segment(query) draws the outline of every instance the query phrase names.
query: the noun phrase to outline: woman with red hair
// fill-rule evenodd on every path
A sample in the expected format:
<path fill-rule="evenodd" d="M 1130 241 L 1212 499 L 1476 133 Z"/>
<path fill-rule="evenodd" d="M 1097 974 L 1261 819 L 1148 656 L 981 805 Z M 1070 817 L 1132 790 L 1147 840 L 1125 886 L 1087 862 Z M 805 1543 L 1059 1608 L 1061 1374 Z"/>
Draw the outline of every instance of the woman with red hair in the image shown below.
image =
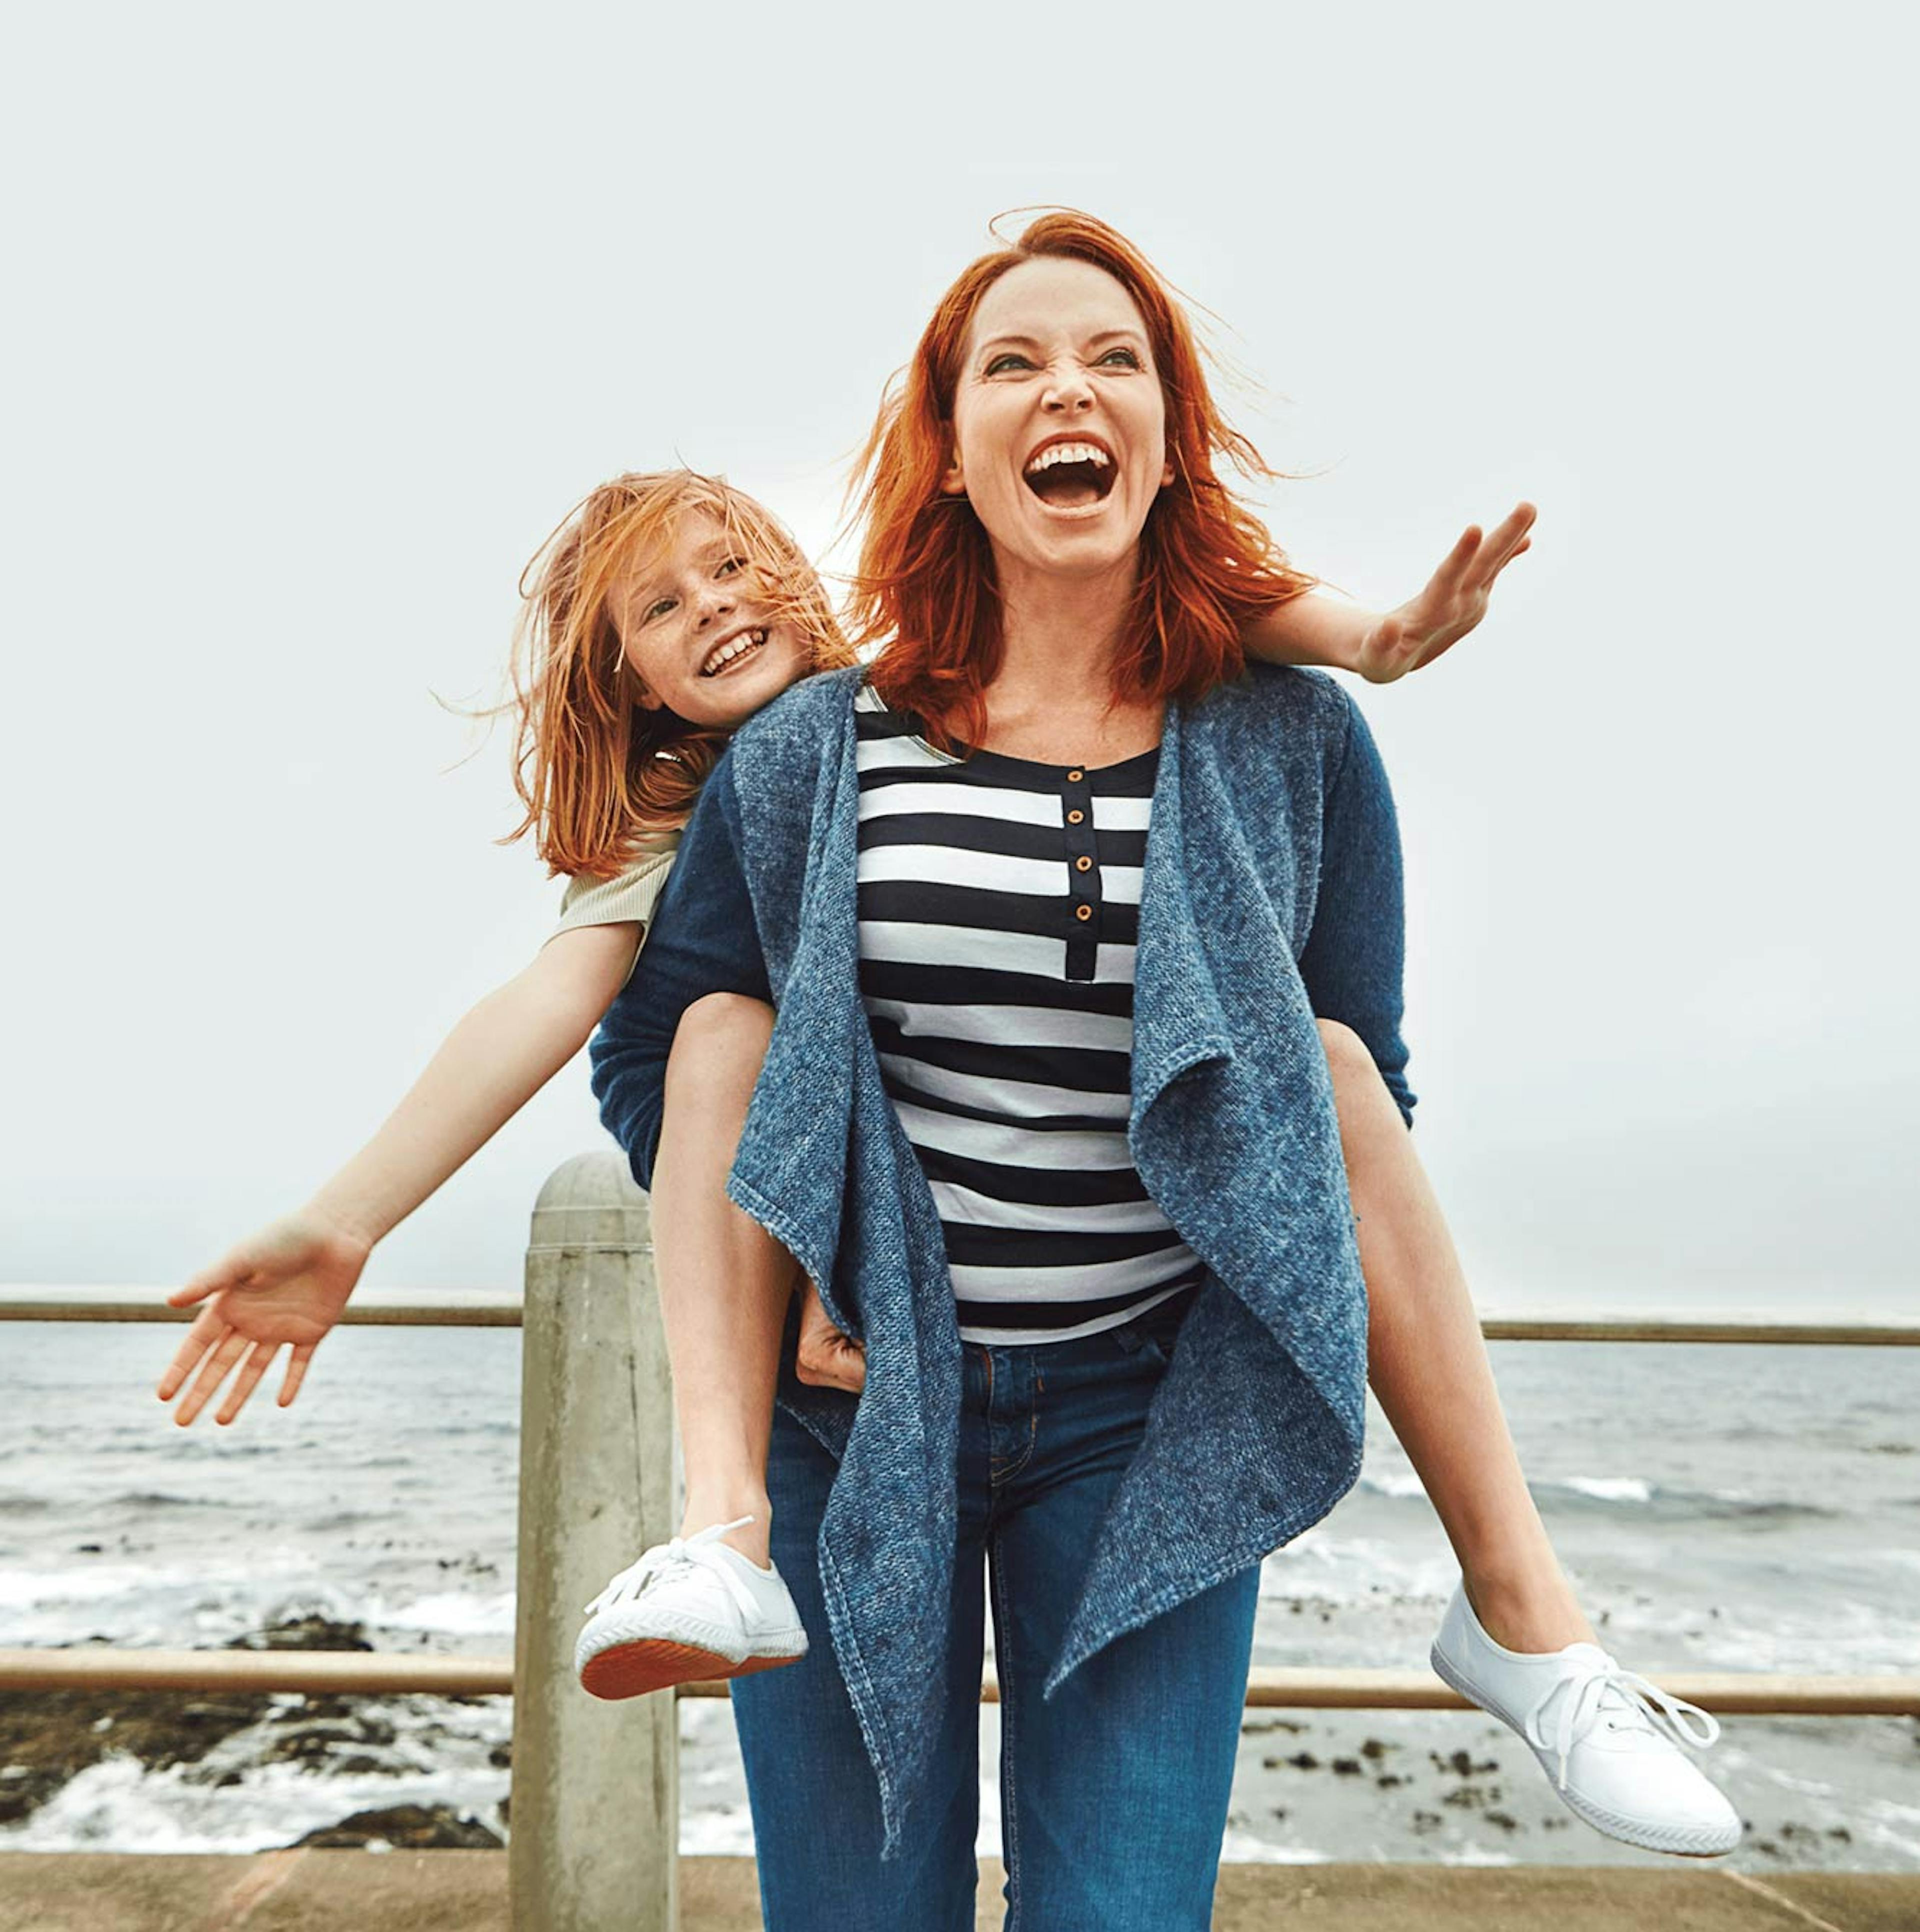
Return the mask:
<path fill-rule="evenodd" d="M 1595 1645 L 1520 1478 L 1452 1245 L 1407 1140 L 1399 849 L 1390 793 L 1364 723 L 1342 688 L 1316 672 L 1248 664 L 1243 650 L 1309 587 L 1216 473 L 1263 466 L 1214 407 L 1185 317 L 1149 264 L 1103 224 L 1062 213 L 970 266 L 942 300 L 869 442 L 857 624 L 876 659 L 798 686 L 738 731 L 702 796 L 641 963 L 594 1043 L 604 1116 L 648 1186 L 677 1024 L 703 1037 L 771 1004 L 777 1015 L 727 1181 L 731 1199 L 802 1268 L 843 1342 L 838 1368 L 807 1376 L 797 1317 L 788 1325 L 768 1469 L 772 1552 L 807 1625 L 833 1641 L 734 1688 L 768 1927 L 966 1928 L 973 1924 L 978 1694 L 990 1578 L 1004 1742 L 1001 1798 L 1011 1927 L 1206 1927 L 1240 1726 L 1261 1559 L 1325 1515 L 1358 1473 L 1367 1374 L 1445 1522 L 1464 1572 L 1433 1654 L 1442 1676 L 1523 1734 L 1580 1816 L 1633 1842 L 1697 1853 L 1728 1848 L 1738 1820 L 1661 1730 L 1685 1720 Z M 1526 542 L 1526 510 L 1457 554 L 1471 599 Z"/>

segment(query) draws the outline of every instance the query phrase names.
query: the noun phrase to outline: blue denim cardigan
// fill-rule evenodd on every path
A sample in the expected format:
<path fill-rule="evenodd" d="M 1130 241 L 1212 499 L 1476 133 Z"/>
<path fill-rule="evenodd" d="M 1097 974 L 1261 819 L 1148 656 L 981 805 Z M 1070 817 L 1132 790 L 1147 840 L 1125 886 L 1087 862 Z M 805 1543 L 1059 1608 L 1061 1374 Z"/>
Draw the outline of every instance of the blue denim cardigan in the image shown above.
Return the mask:
<path fill-rule="evenodd" d="M 1355 1029 L 1410 1121 L 1400 1036 L 1403 920 L 1400 852 L 1391 796 L 1370 733 L 1342 686 L 1323 674 L 1253 664 L 1243 679 L 1167 712 L 1153 799 L 1137 944 L 1130 1143 L 1148 1191 L 1209 1270 L 1152 1408 L 1143 1438 L 1088 1558 L 1075 1613 L 1047 1689 L 1113 1639 L 1260 1559 L 1321 1518 L 1358 1476 L 1364 1421 L 1367 1307 L 1318 1014 Z M 731 1197 L 792 1251 L 841 1328 L 864 1340 L 867 1382 L 860 1396 L 798 1382 L 789 1326 L 779 1399 L 840 1461 L 818 1545 L 832 1642 L 877 1777 L 889 1853 L 937 1730 L 955 1531 L 960 1345 L 941 1228 L 930 1189 L 885 1092 L 858 987 L 855 668 L 806 680 L 741 728 L 704 788 L 635 971 L 593 1042 L 594 1090 L 643 1186 L 650 1178 L 665 1059 L 681 1012 L 702 994 L 725 989 L 770 1000 L 778 1016 L 728 1186 Z"/>

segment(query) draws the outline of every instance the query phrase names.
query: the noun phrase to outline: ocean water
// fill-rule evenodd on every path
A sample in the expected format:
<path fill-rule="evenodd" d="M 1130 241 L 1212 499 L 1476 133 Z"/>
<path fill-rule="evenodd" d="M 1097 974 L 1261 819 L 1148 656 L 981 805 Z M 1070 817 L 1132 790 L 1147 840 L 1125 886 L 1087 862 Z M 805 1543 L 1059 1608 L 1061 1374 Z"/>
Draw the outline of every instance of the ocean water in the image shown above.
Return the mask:
<path fill-rule="evenodd" d="M 166 1328 L 0 1325 L 0 1645 L 214 1645 L 304 1614 L 361 1623 L 379 1648 L 505 1654 L 513 1638 L 518 1342 L 513 1330 L 343 1330 L 328 1342 L 294 1408 L 256 1405 L 233 1429 L 178 1430 L 150 1389 L 177 1337 Z M 1497 1346 L 1495 1366 L 1535 1493 L 1604 1642 L 1631 1668 L 1821 1673 L 1920 1672 L 1920 1350 L 1556 1344 Z M 1643 1858 L 1569 1823 L 1523 1748 L 1478 1713 L 1248 1712 L 1227 1855 L 1244 1858 L 1403 1858 L 1591 1863 Z M 282 1844 L 363 1808 L 436 1802 L 491 1822 L 507 1790 L 508 1700 L 364 1700 L 376 1746 L 293 1764 L 271 1755 L 262 1725 L 227 1738 L 206 1761 L 159 1772 L 111 1754 L 0 1834 L 0 1849 L 241 1851 Z M 1407 1460 L 1376 1414 L 1361 1482 L 1327 1520 L 1266 1562 L 1255 1647 L 1257 1664 L 1418 1668 L 1457 1572 Z M 1920 1726 L 1906 1720 L 1731 1720 L 1707 1762 L 1749 1819 L 1751 1862 L 1920 1870 Z M 682 1704 L 682 1849 L 750 1851 L 745 1796 L 726 1704 Z M 997 1712 L 982 1716 L 981 1846 L 998 1850 Z"/>

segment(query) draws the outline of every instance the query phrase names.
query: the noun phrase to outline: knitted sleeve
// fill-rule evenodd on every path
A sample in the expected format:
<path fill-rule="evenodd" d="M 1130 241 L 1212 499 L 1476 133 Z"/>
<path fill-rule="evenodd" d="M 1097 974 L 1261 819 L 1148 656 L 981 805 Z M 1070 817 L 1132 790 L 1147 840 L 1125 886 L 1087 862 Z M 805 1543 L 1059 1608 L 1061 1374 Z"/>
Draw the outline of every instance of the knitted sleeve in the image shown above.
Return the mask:
<path fill-rule="evenodd" d="M 1348 722 L 1339 764 L 1325 793 L 1320 875 L 1313 920 L 1298 964 L 1315 1016 L 1349 1025 L 1364 1042 L 1409 1126 L 1415 1097 L 1404 1078 L 1409 1052 L 1402 1039 L 1404 916 L 1401 855 L 1396 814 L 1384 767 L 1362 715 L 1343 691 Z"/>

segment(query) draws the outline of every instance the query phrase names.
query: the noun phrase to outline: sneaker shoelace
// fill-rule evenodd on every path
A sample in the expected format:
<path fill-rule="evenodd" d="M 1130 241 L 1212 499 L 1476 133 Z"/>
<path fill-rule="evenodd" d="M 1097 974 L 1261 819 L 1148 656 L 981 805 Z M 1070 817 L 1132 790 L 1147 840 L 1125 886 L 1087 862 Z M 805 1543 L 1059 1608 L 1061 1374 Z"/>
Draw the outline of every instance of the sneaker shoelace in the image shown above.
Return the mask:
<path fill-rule="evenodd" d="M 758 1613 L 758 1607 L 747 1587 L 714 1547 L 723 1535 L 754 1520 L 750 1516 L 714 1526 L 684 1538 L 675 1537 L 645 1552 L 634 1562 L 613 1577 L 597 1597 L 585 1607 L 589 1617 L 602 1610 L 636 1600 L 656 1582 L 701 1569 L 720 1577 L 749 1622 Z"/>
<path fill-rule="evenodd" d="M 1718 1720 L 1699 1706 L 1669 1694 L 1641 1675 L 1627 1670 L 1608 1656 L 1581 1682 L 1577 1691 L 1561 1698 L 1554 1746 L 1558 1758 L 1557 1787 L 1565 1790 L 1571 1750 L 1601 1721 L 1623 1716 L 1631 1726 L 1667 1735 L 1677 1744 L 1711 1745 L 1720 1736 Z M 1529 1722 L 1529 1742 L 1544 1746 L 1537 1718 Z"/>

